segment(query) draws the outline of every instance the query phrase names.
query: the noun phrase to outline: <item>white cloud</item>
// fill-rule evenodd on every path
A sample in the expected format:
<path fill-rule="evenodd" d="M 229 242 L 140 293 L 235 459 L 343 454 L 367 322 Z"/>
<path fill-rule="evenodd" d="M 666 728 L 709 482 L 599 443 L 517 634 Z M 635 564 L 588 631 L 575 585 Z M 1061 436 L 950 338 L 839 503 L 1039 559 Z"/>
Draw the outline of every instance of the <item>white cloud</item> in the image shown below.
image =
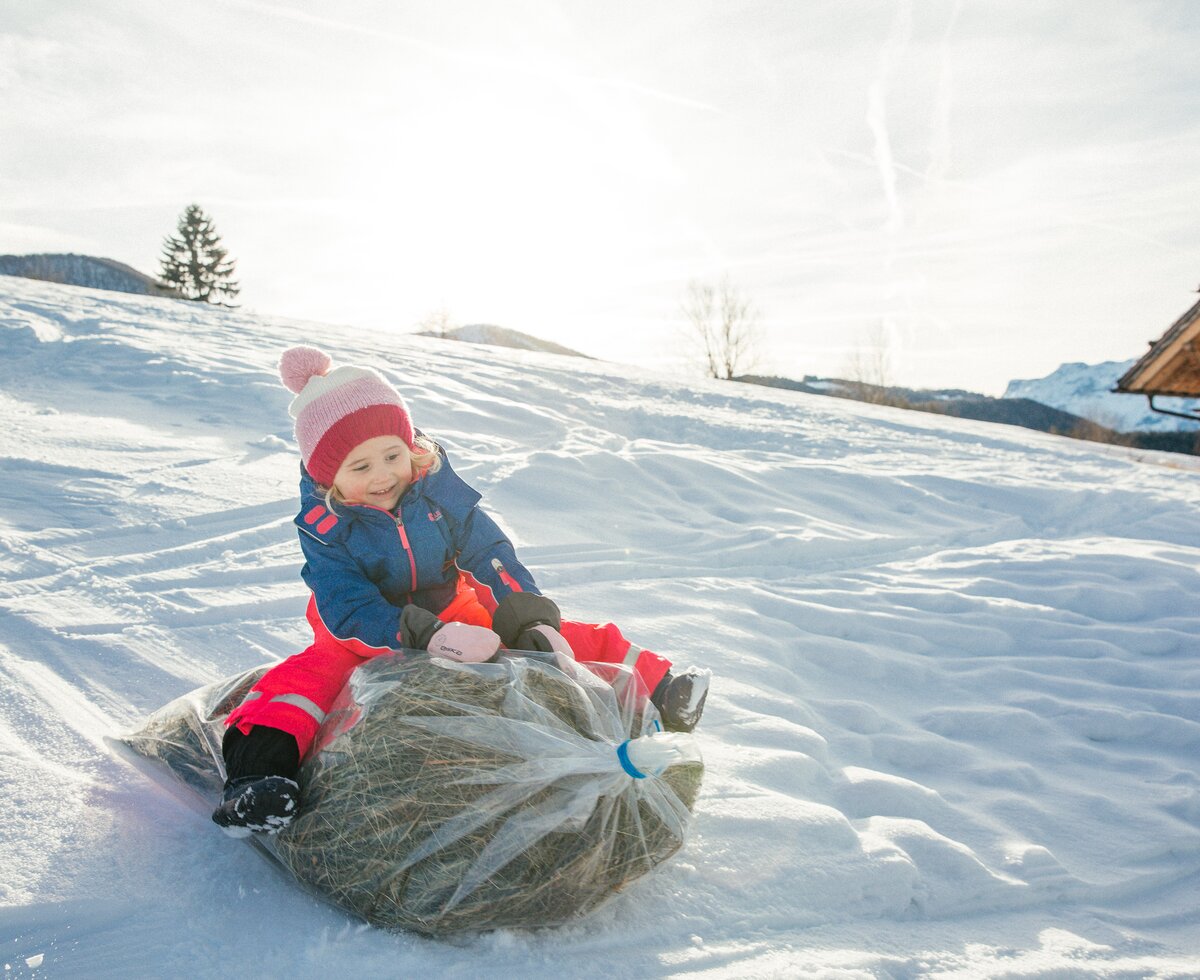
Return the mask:
<path fill-rule="evenodd" d="M 150 270 L 182 206 L 194 199 L 209 207 L 240 264 L 246 303 L 266 311 L 403 327 L 443 304 L 459 319 L 502 322 L 593 353 L 636 360 L 669 346 L 678 293 L 689 277 L 730 272 L 759 299 L 775 342 L 799 373 L 836 371 L 861 330 L 891 324 L 899 381 L 995 389 L 1063 360 L 1118 359 L 1139 352 L 1194 287 L 1200 227 L 1194 218 L 1200 145 L 1192 120 L 1199 24 L 1187 4 L 1105 0 L 1080 17 L 1075 4 L 1026 1 L 730 5 L 712 0 L 647 4 L 552 2 L 328 5 L 227 0 L 201 8 L 114 0 L 23 6 L 0 22 L 0 201 L 0 251 L 88 247 Z"/>

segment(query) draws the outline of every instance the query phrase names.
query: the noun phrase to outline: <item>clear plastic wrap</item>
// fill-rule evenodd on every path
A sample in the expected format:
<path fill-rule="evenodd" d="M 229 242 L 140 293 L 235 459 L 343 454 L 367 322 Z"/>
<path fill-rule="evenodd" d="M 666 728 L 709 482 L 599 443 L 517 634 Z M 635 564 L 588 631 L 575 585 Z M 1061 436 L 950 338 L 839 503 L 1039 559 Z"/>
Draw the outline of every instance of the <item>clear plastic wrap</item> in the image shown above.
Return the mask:
<path fill-rule="evenodd" d="M 438 934 L 506 927 L 535 927 L 560 924 L 587 912 L 673 854 L 683 843 L 704 770 L 692 736 L 658 733 L 657 712 L 628 668 L 513 655 L 485 664 L 463 664 L 417 655 L 375 657 L 354 672 L 320 731 L 312 753 L 301 769 L 302 803 L 294 822 L 276 836 L 255 838 L 300 880 L 323 896 L 375 925 Z M 212 685 L 170 703 L 124 740 L 138 753 L 158 760 L 215 803 L 224 777 L 220 746 L 224 718 L 263 673 L 261 669 Z"/>

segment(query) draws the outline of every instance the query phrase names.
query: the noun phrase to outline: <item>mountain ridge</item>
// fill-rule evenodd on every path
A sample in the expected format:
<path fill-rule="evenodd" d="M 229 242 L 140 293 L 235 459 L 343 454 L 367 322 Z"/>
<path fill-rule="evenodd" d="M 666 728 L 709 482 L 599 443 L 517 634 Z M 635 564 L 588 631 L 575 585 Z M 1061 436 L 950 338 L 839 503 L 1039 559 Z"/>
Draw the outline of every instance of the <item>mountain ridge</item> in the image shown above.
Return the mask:
<path fill-rule="evenodd" d="M 998 398 L 957 389 L 913 389 L 897 386 L 881 386 L 838 379 L 824 379 L 809 375 L 802 381 L 779 377 L 747 375 L 732 379 L 740 382 L 891 406 L 897 408 L 1016 426 L 1087 441 L 1117 444 L 1144 449 L 1200 455 L 1200 432 L 1162 428 L 1157 430 L 1119 431 L 1085 416 L 1055 407 L 1033 398 L 1008 396 Z"/>
<path fill-rule="evenodd" d="M 1043 378 L 1010 380 L 1003 398 L 1023 397 L 1032 399 L 1091 420 L 1113 430 L 1123 432 L 1197 432 L 1197 425 L 1187 420 L 1152 411 L 1143 397 L 1113 392 L 1116 382 L 1136 363 L 1137 357 L 1121 361 L 1109 361 L 1092 364 L 1081 362 L 1066 362 Z M 1185 411 L 1196 406 L 1195 400 L 1178 398 L 1162 398 L 1157 402 L 1161 407 L 1177 411 Z"/>
<path fill-rule="evenodd" d="M 114 259 L 73 253 L 38 253 L 21 255 L 8 254 L 0 256 L 0 274 L 61 284 L 143 295 L 180 298 L 176 291 L 127 264 Z"/>
<path fill-rule="evenodd" d="M 497 346 L 521 350 L 530 350 L 588 359 L 594 359 L 589 356 L 565 346 L 554 343 L 514 329 L 490 324 L 471 324 L 462 326 L 414 331 L 415 335 L 475 344 Z"/>

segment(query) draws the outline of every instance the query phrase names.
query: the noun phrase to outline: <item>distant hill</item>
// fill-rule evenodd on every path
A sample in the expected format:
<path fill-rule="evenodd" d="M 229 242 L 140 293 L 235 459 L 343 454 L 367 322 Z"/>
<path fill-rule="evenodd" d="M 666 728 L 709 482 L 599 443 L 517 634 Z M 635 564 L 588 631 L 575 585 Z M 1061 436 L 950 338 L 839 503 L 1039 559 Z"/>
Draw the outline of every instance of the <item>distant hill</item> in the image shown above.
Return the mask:
<path fill-rule="evenodd" d="M 1016 425 L 1040 431 L 1066 433 L 1086 423 L 1086 419 L 1030 399 L 1018 398 L 1000 399 L 960 389 L 914 389 L 894 386 L 884 387 L 838 379 L 822 379 L 810 376 L 801 381 L 775 377 L 744 376 L 736 379 L 740 381 L 937 413 L 958 417 Z"/>
<path fill-rule="evenodd" d="M 1156 431 L 1122 432 L 1103 425 L 1087 417 L 1069 412 L 1027 397 L 1006 396 L 997 398 L 958 389 L 912 389 L 900 387 L 883 387 L 837 379 L 823 379 L 808 375 L 802 380 L 761 376 L 740 376 L 736 381 L 893 406 L 907 409 L 1011 425 L 1092 441 L 1113 443 L 1141 448 L 1200 455 L 1200 426 L 1193 425 L 1191 431 Z"/>
<path fill-rule="evenodd" d="M 543 352 L 591 359 L 586 355 L 569 348 L 511 329 L 493 325 L 477 324 L 450 328 L 443 331 L 435 330 L 417 331 L 417 335 L 464 342 Z"/>
<path fill-rule="evenodd" d="M 130 266 L 112 259 L 83 255 L 46 253 L 27 255 L 0 255 L 0 274 L 127 293 L 159 296 L 178 297 L 176 292 Z"/>
<path fill-rule="evenodd" d="M 1091 365 L 1077 362 L 1063 364 L 1051 374 L 1039 379 L 1013 380 L 1008 385 L 1003 397 L 1032 399 L 1088 419 L 1121 432 L 1200 432 L 1200 424 L 1153 412 L 1144 397 L 1128 394 L 1116 394 L 1111 390 L 1121 376 L 1134 364 L 1136 359 L 1125 361 L 1111 361 Z M 1198 407 L 1195 400 L 1172 398 L 1156 399 L 1156 404 L 1172 410 L 1184 411 Z"/>

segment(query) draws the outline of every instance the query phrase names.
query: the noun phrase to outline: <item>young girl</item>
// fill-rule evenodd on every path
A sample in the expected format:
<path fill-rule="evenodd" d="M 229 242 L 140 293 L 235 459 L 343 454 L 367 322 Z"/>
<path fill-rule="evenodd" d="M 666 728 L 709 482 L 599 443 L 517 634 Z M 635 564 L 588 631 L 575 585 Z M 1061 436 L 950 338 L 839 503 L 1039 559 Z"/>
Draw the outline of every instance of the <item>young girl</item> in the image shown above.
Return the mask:
<path fill-rule="evenodd" d="M 289 407 L 301 456 L 301 506 L 295 521 L 306 562 L 301 574 L 312 593 L 306 612 L 314 643 L 268 671 L 229 717 L 222 748 L 228 777 L 213 821 L 235 834 L 278 831 L 292 819 L 300 796 L 296 776 L 320 725 L 351 671 L 367 658 L 408 648 L 464 662 L 483 662 L 502 647 L 563 653 L 582 661 L 630 664 L 646 685 L 668 731 L 691 731 L 700 718 L 709 681 L 707 671 L 671 672 L 668 660 L 632 645 L 615 626 L 562 621 L 556 604 L 542 595 L 506 536 L 478 504 L 481 496 L 455 474 L 441 447 L 414 429 L 404 400 L 377 372 L 350 364 L 333 369 L 329 355 L 310 346 L 287 349 L 280 360 L 281 379 L 296 396 Z"/>

